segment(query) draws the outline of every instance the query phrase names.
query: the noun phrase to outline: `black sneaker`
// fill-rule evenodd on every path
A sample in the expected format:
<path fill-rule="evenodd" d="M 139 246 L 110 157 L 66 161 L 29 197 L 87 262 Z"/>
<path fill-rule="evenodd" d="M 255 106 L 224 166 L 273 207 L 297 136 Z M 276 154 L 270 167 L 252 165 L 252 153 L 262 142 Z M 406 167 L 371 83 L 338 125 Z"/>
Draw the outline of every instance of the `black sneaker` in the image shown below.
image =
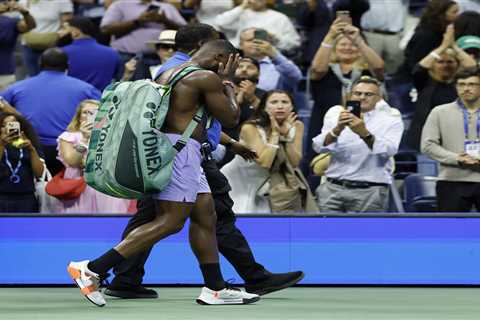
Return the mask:
<path fill-rule="evenodd" d="M 261 295 L 265 295 L 277 291 L 290 287 L 294 285 L 304 278 L 304 273 L 301 271 L 294 271 L 296 272 L 280 273 L 274 273 L 270 275 L 267 279 L 260 282 L 254 283 L 245 284 L 245 290 L 250 293 Z"/>
<path fill-rule="evenodd" d="M 109 287 L 105 289 L 103 293 L 106 295 L 126 299 L 151 299 L 158 298 L 158 295 L 156 291 L 142 286 L 128 287 L 113 286 L 109 286 Z"/>

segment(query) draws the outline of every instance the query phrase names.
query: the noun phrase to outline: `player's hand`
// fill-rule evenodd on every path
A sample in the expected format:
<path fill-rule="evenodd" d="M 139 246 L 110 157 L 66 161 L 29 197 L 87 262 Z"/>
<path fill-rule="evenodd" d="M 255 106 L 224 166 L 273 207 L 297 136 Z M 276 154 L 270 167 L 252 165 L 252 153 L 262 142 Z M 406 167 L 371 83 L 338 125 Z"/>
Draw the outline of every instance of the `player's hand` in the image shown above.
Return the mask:
<path fill-rule="evenodd" d="M 238 53 L 234 55 L 232 54 L 229 55 L 226 65 L 220 62 L 219 65 L 218 70 L 218 74 L 222 81 L 224 80 L 233 81 L 235 77 L 235 72 L 238 66 L 240 58 L 240 56 Z"/>
<path fill-rule="evenodd" d="M 239 155 L 244 159 L 247 160 L 254 160 L 258 158 L 256 151 L 248 147 L 242 143 L 237 141 L 233 143 L 232 142 L 231 149 L 234 154 Z"/>
<path fill-rule="evenodd" d="M 145 24 L 151 22 L 156 22 L 156 18 L 157 20 L 159 15 L 157 11 L 146 11 L 142 13 L 137 19 L 140 24 Z"/>

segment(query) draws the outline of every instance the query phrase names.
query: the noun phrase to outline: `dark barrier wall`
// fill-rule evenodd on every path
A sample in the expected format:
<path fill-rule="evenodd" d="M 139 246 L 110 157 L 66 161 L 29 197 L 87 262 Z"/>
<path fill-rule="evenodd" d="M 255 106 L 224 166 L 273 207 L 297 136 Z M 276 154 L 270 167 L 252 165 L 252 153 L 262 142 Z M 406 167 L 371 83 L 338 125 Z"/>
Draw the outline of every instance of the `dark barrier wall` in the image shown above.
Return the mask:
<path fill-rule="evenodd" d="M 262 218 L 256 217 L 240 217 L 237 224 L 248 238 L 258 260 L 272 271 L 304 270 L 306 274 L 303 284 L 443 284 L 480 285 L 480 218 L 419 218 L 291 217 Z M 65 270 L 69 260 L 80 260 L 95 257 L 116 243 L 127 221 L 127 217 L 0 217 L 0 284 L 71 284 Z M 147 266 L 146 284 L 200 284 L 201 278 L 197 264 L 189 248 L 185 229 L 180 234 L 170 237 L 156 246 Z M 233 278 L 240 284 L 242 280 L 223 259 L 222 268 L 226 279 Z"/>

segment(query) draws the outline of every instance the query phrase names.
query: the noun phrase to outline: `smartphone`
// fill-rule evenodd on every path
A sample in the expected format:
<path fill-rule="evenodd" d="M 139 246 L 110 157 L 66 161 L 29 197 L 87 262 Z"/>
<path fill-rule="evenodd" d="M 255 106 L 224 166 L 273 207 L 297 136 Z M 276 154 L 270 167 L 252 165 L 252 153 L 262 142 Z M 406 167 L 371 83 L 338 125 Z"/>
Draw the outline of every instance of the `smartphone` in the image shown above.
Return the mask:
<path fill-rule="evenodd" d="M 360 117 L 361 115 L 361 105 L 360 101 L 358 101 L 348 100 L 346 103 L 346 109 L 350 112 L 357 117 Z"/>
<path fill-rule="evenodd" d="M 150 4 L 147 9 L 147 11 L 159 11 L 160 9 L 160 7 L 158 5 L 154 4 Z"/>
<path fill-rule="evenodd" d="M 269 36 L 267 31 L 259 29 L 256 29 L 254 32 L 254 38 L 259 40 L 268 41 L 269 41 Z"/>
<path fill-rule="evenodd" d="M 350 11 L 344 10 L 338 10 L 340 11 L 336 11 L 336 18 L 337 18 L 347 23 L 352 24 L 352 20 L 350 15 Z"/>
<path fill-rule="evenodd" d="M 14 121 L 6 123 L 6 127 L 7 133 L 8 135 L 19 136 L 20 136 L 20 123 L 17 121 Z"/>

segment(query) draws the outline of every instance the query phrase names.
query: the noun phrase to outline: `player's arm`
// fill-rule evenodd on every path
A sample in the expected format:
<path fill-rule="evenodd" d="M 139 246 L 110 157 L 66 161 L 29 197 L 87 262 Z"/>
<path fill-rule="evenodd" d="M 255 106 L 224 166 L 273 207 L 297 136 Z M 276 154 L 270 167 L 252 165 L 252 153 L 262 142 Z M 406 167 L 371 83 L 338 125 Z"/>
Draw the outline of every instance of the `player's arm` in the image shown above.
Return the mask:
<path fill-rule="evenodd" d="M 195 79 L 197 86 L 204 98 L 206 107 L 210 114 L 220 122 L 223 127 L 230 128 L 236 126 L 238 123 L 240 114 L 240 110 L 236 102 L 234 91 L 232 86 L 223 83 L 218 75 L 210 71 L 197 72 Z"/>

